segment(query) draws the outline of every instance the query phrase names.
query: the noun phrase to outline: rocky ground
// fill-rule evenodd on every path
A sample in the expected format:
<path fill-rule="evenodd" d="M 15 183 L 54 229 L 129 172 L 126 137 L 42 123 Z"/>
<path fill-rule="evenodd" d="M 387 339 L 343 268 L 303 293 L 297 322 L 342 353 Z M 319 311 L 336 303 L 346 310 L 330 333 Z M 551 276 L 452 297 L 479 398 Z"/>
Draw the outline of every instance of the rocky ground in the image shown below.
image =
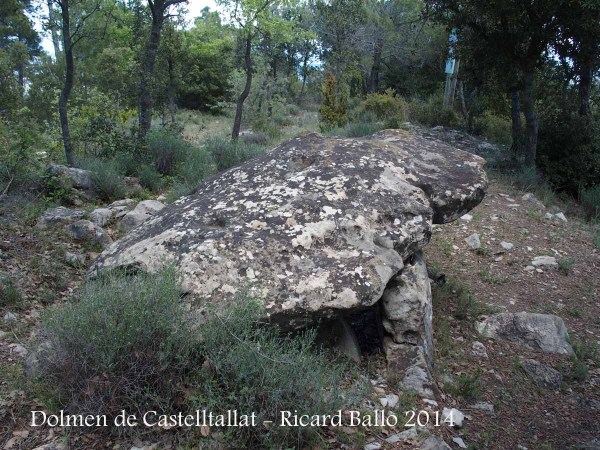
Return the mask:
<path fill-rule="evenodd" d="M 428 427 L 435 436 L 423 442 L 426 431 L 401 426 L 328 429 L 326 444 L 333 448 L 429 448 L 532 449 L 600 448 L 600 363 L 597 349 L 600 342 L 600 251 L 595 247 L 589 225 L 570 213 L 561 217 L 565 205 L 545 205 L 494 176 L 483 202 L 462 219 L 434 228 L 433 238 L 424 253 L 436 285 L 433 289 L 436 399 L 422 399 L 399 390 L 393 374 L 387 372 L 384 355 L 375 353 L 363 359 L 361 367 L 372 387 L 370 407 L 398 411 L 427 410 L 431 419 L 445 408 L 455 408 L 465 416 L 461 427 Z M 27 199 L 9 198 L 2 206 L 0 216 L 0 270 L 21 294 L 20 300 L 0 302 L 0 448 L 12 449 L 55 448 L 198 448 L 177 443 L 201 438 L 170 430 L 159 436 L 140 436 L 135 439 L 102 436 L 95 433 L 74 433 L 59 429 L 33 428 L 28 425 L 30 410 L 49 406 L 42 390 L 26 381 L 22 374 L 30 339 L 46 307 L 68 301 L 84 281 L 86 271 L 103 247 L 162 207 L 155 201 L 110 205 L 87 201 L 75 209 L 83 212 L 52 224 L 52 218 L 72 214 L 61 210 L 46 214 L 47 226 L 35 226 L 44 211 L 32 209 Z M 484 337 L 478 330 L 487 317 L 500 313 L 524 312 L 557 315 L 564 320 L 574 354 L 555 353 L 527 347 L 518 342 Z M 447 130 L 419 131 L 429 137 L 442 139 L 484 156 L 493 151 L 488 144 Z"/>

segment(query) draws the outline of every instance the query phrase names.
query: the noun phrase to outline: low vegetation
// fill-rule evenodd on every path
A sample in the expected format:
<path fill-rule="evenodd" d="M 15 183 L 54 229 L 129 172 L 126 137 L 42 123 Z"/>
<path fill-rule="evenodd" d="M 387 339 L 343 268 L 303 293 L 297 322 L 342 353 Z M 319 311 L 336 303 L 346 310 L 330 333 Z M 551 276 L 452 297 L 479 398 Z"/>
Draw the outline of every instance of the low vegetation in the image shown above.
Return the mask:
<path fill-rule="evenodd" d="M 205 325 L 192 324 L 180 298 L 178 279 L 174 270 L 170 269 L 154 275 L 113 272 L 89 282 L 77 302 L 51 310 L 43 319 L 43 339 L 40 343 L 38 378 L 46 388 L 48 403 L 57 405 L 71 413 L 117 415 L 122 409 L 141 413 L 152 410 L 165 412 L 206 409 L 218 414 L 233 410 L 258 414 L 258 427 L 242 427 L 227 431 L 223 437 L 251 448 L 278 448 L 306 444 L 319 445 L 321 429 L 312 427 L 261 427 L 263 420 L 279 420 L 280 411 L 296 410 L 300 413 L 323 414 L 335 411 L 351 399 L 342 389 L 346 368 L 344 363 L 316 348 L 314 330 L 287 336 L 275 327 L 260 323 L 260 304 L 247 296 L 239 297 L 236 307 L 212 311 Z"/>

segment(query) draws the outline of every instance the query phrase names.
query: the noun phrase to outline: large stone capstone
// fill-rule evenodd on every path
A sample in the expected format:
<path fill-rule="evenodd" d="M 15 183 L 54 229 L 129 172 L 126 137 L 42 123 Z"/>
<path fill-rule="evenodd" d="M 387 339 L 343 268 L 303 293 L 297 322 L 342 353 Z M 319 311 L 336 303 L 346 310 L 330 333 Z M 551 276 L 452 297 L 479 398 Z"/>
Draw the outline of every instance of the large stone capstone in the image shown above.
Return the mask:
<path fill-rule="evenodd" d="M 315 133 L 297 137 L 254 159 L 203 182 L 193 194 L 177 200 L 104 251 L 91 268 L 90 276 L 117 267 L 153 272 L 168 264 L 174 264 L 182 276 L 182 287 L 195 308 L 202 310 L 206 305 L 233 300 L 243 289 L 264 301 L 265 316 L 291 327 L 301 327 L 316 319 L 332 317 L 350 310 L 372 305 L 381 299 L 390 280 L 402 272 L 409 259 L 428 243 L 433 223 L 445 223 L 462 216 L 482 200 L 487 184 L 482 158 L 404 131 L 386 130 L 367 138 L 351 139 L 327 138 Z M 388 302 L 385 309 L 391 312 L 385 328 L 403 334 L 394 341 L 403 343 L 413 330 L 426 328 L 422 320 L 416 318 L 394 325 L 403 308 L 431 315 L 425 303 L 428 293 L 426 287 L 417 299 L 398 309 Z M 391 297 L 407 300 L 396 290 Z M 406 282 L 411 290 L 420 291 L 410 282 Z M 410 275 L 409 280 L 424 278 L 416 275 Z M 425 339 L 426 355 L 431 356 Z"/>

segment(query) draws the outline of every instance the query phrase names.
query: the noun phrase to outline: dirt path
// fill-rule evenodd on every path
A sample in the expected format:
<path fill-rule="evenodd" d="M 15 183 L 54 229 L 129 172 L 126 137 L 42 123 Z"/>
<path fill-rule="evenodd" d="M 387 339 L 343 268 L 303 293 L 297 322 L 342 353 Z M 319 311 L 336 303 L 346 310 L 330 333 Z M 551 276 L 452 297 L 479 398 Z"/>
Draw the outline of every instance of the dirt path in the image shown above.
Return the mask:
<path fill-rule="evenodd" d="M 492 181 L 484 202 L 471 212 L 471 221 L 462 220 L 437 228 L 426 252 L 428 263 L 442 271 L 448 280 L 468 286 L 478 301 L 499 311 L 554 314 L 564 318 L 572 343 L 588 353 L 596 352 L 600 341 L 600 253 L 585 225 L 573 218 L 548 220 L 534 205 L 522 199 L 523 194 L 498 181 Z M 587 374 L 579 373 L 569 357 L 526 349 L 510 343 L 485 339 L 476 332 L 472 322 L 455 319 L 437 305 L 434 311 L 438 325 L 440 317 L 449 317 L 451 344 L 447 355 L 440 355 L 440 329 L 434 327 L 438 348 L 438 379 L 471 380 L 473 385 L 464 389 L 469 396 L 469 388 L 481 390 L 469 401 L 454 395 L 453 402 L 470 416 L 466 430 L 461 433 L 466 444 L 476 444 L 478 448 L 511 449 L 519 445 L 532 449 L 561 449 L 584 443 L 600 437 L 600 370 L 597 353 L 586 358 Z M 555 391 L 538 387 L 520 367 L 520 358 L 531 358 L 547 364 L 563 373 L 564 383 L 562 389 Z M 532 269 L 531 262 L 534 256 L 554 255 L 561 268 Z M 476 401 L 488 402 L 496 407 L 494 415 L 469 407 Z M 479 233 L 482 248 L 476 252 L 463 240 L 474 233 Z M 474 341 L 482 341 L 489 357 L 476 357 L 471 353 Z M 514 244 L 511 250 L 502 248 L 501 242 Z"/>

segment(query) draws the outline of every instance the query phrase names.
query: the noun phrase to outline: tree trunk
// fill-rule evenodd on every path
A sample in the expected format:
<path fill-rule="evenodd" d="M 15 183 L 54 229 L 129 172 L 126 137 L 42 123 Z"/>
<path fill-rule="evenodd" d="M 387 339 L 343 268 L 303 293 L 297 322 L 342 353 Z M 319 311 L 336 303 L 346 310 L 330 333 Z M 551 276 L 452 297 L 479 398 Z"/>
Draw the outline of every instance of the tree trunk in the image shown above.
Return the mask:
<path fill-rule="evenodd" d="M 48 16 L 50 24 L 51 38 L 55 55 L 55 59 L 58 63 L 60 53 L 60 49 L 59 38 L 56 25 L 57 23 L 54 9 L 53 8 L 54 0 L 47 0 L 47 4 L 49 12 Z"/>
<path fill-rule="evenodd" d="M 526 124 L 525 158 L 525 165 L 528 167 L 535 167 L 537 146 L 538 126 L 538 120 L 535 112 L 533 91 L 534 71 L 535 70 L 531 69 L 523 73 L 524 90 L 523 88 L 523 111 L 525 116 Z"/>
<path fill-rule="evenodd" d="M 511 150 L 513 159 L 515 159 L 522 154 L 523 148 L 522 141 L 523 143 L 522 134 L 521 112 L 520 101 L 520 95 L 519 90 L 513 89 L 511 93 L 511 112 L 512 134 L 512 141 Z"/>
<path fill-rule="evenodd" d="M 457 90 L 460 101 L 461 111 L 463 118 L 463 119 L 468 125 L 469 121 L 469 112 L 467 108 L 465 99 L 464 90 L 464 81 L 459 79 L 458 84 L 458 88 Z M 468 130 L 470 132 L 472 131 L 469 127 Z"/>
<path fill-rule="evenodd" d="M 67 110 L 68 102 L 73 87 L 74 77 L 74 63 L 72 47 L 72 42 L 70 28 L 69 5 L 69 0 L 61 0 L 60 5 L 61 9 L 63 46 L 65 57 L 66 68 L 63 88 L 59 97 L 58 108 L 63 142 L 67 164 L 74 167 L 75 163 L 72 145 L 69 126 Z"/>
<path fill-rule="evenodd" d="M 245 86 L 237 101 L 236 112 L 232 134 L 232 140 L 238 140 L 241 127 L 243 109 L 243 105 L 250 92 L 252 80 L 251 51 L 252 39 L 252 35 L 249 33 L 246 39 L 245 58 L 246 81 Z"/>
<path fill-rule="evenodd" d="M 151 126 L 152 116 L 153 101 L 150 83 L 154 70 L 161 34 L 162 26 L 164 18 L 164 10 L 158 6 L 151 4 L 152 22 L 151 30 L 142 65 L 142 70 L 140 79 L 139 98 L 139 135 L 142 142 L 145 141 L 146 136 Z"/>
<path fill-rule="evenodd" d="M 378 37 L 376 40 L 374 49 L 373 62 L 370 74 L 368 86 L 367 91 L 370 93 L 377 92 L 379 87 L 379 77 L 381 65 L 381 60 L 383 43 L 383 39 Z"/>
<path fill-rule="evenodd" d="M 171 123 L 174 124 L 176 123 L 176 114 L 177 106 L 176 108 L 175 87 L 175 83 L 174 62 L 172 58 L 168 58 L 168 66 L 169 80 L 167 94 L 169 111 L 171 116 Z"/>
<path fill-rule="evenodd" d="M 593 74 L 592 64 L 588 61 L 587 61 L 583 63 L 582 62 L 579 72 L 580 77 L 579 86 L 580 106 L 579 110 L 579 114 L 583 116 L 590 116 L 591 112 L 590 103 Z"/>

